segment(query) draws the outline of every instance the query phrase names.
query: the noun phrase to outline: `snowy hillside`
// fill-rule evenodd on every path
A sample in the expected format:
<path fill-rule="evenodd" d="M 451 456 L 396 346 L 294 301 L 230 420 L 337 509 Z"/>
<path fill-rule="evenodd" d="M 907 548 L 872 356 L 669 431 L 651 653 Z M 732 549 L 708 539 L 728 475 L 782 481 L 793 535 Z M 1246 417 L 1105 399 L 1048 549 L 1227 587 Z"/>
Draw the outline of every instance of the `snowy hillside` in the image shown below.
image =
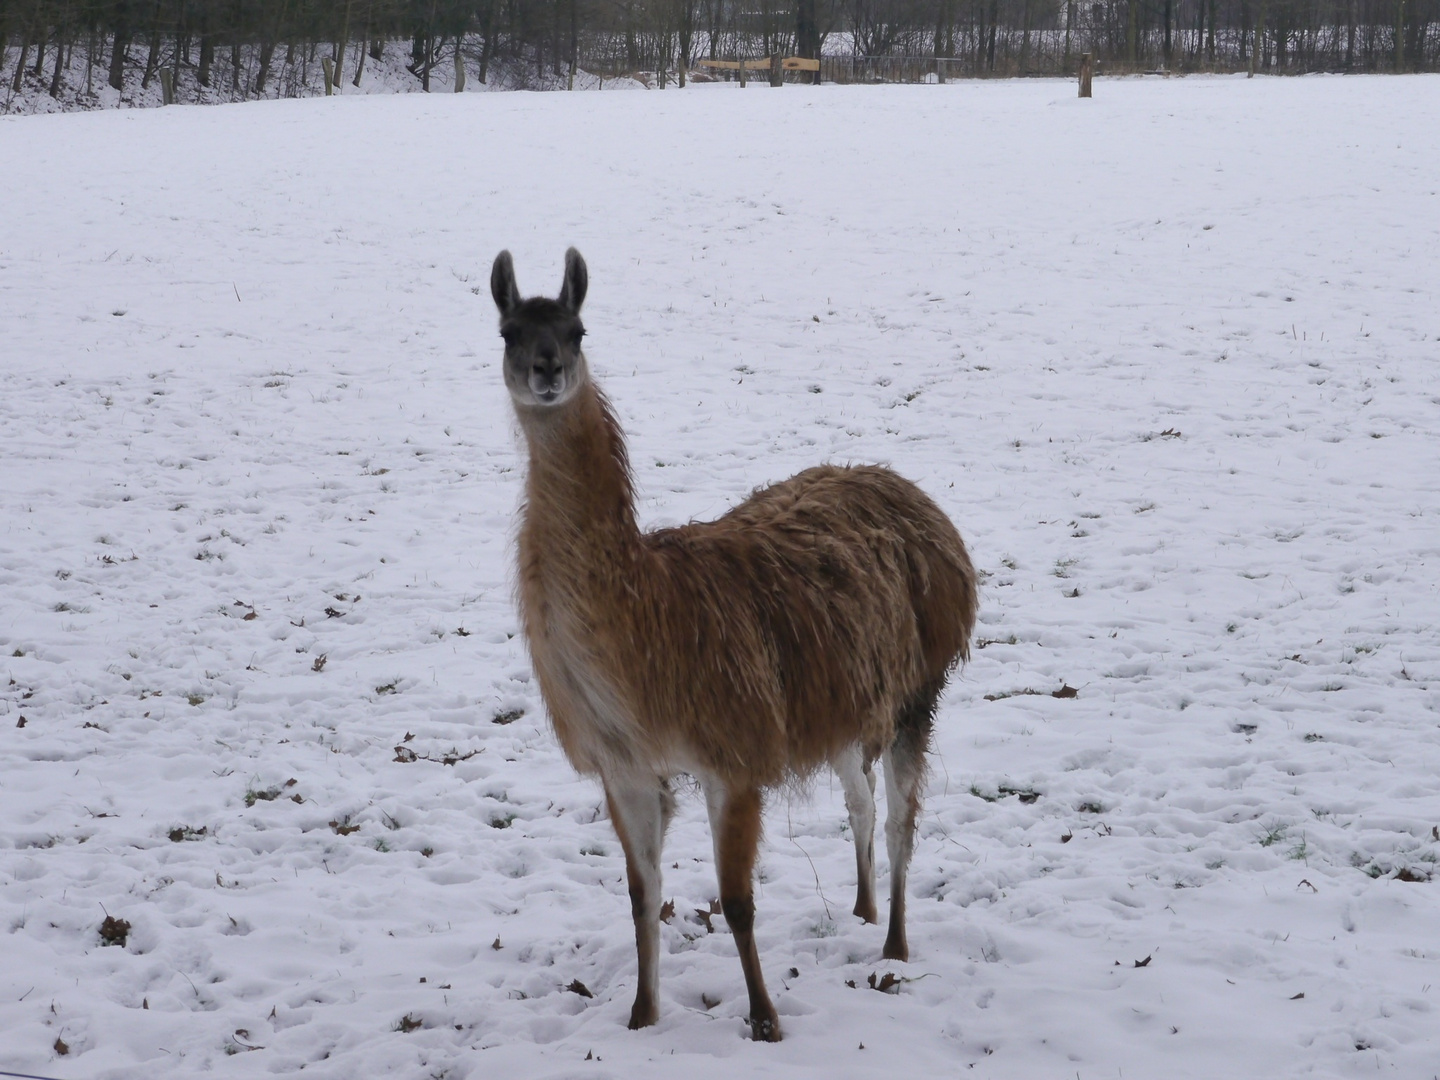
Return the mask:
<path fill-rule="evenodd" d="M 318 1077 L 880 1077 L 894 1074 L 1009 1078 L 1434 1076 L 1440 1063 L 1440 497 L 1440 77 L 1100 81 L 1088 102 L 1067 81 L 866 88 L 695 87 L 683 93 L 400 95 L 0 119 L 0 719 L 0 1069 L 67 1078 Z M 499 248 L 513 250 L 522 291 L 554 293 L 569 243 L 590 262 L 587 354 L 627 428 L 647 525 L 712 517 L 759 485 L 819 461 L 884 461 L 922 485 L 954 517 L 984 572 L 979 648 L 947 694 L 911 881 L 911 963 L 881 963 L 882 930 L 851 918 L 855 866 L 837 782 L 772 800 L 757 892 L 757 938 L 787 1039 L 774 1047 L 747 1041 L 741 967 L 719 916 L 704 807 L 686 796 L 667 844 L 660 1025 L 625 1031 L 636 966 L 621 854 L 595 784 L 572 773 L 547 730 L 510 599 L 509 548 L 522 477 L 486 276 Z"/>
<path fill-rule="evenodd" d="M 102 49 L 91 63 L 84 43 L 77 43 L 66 55 L 57 80 L 53 68 L 38 76 L 28 64 L 17 88 L 12 80 L 21 49 L 0 50 L 0 114 L 22 115 L 119 108 L 152 108 L 164 104 L 161 80 L 154 72 L 147 78 L 142 64 L 139 70 L 126 69 L 121 92 L 107 82 L 106 50 Z M 260 99 L 289 99 L 325 96 L 324 59 L 334 48 L 299 47 L 285 60 L 281 49 L 263 90 L 256 90 L 258 49 L 251 45 L 239 49 L 238 72 L 235 52 L 227 48 L 211 72 L 208 85 L 201 85 L 195 66 L 174 65 L 176 103 L 185 105 L 231 103 Z M 404 42 L 382 42 L 378 59 L 359 44 L 348 50 L 336 96 L 408 94 L 425 92 L 422 78 L 410 69 L 412 61 Z M 565 89 L 570 80 L 552 73 L 537 74 L 532 67 L 507 59 L 490 62 L 482 82 L 478 60 L 467 51 L 462 63 L 466 72 L 463 93 L 528 89 Z M 574 91 L 644 89 L 647 73 L 607 78 L 582 70 L 575 75 Z M 431 93 L 454 93 L 455 80 L 453 50 L 443 64 L 431 70 Z"/>

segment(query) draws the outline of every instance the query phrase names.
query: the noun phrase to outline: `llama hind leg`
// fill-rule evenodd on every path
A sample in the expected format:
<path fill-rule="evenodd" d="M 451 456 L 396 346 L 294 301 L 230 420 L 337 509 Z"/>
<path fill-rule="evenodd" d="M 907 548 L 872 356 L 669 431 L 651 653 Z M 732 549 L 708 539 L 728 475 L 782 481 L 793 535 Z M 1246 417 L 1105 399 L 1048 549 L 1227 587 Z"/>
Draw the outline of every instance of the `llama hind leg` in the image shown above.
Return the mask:
<path fill-rule="evenodd" d="M 711 822 L 722 911 L 735 939 L 749 997 L 751 1034 L 756 1041 L 780 1042 L 781 1032 L 777 1013 L 765 987 L 753 933 L 754 910 L 752 879 L 761 828 L 761 794 L 754 788 L 731 792 L 713 783 L 706 787 L 707 806 Z"/>
<path fill-rule="evenodd" d="M 890 907 L 888 932 L 882 955 L 886 959 L 908 961 L 909 954 L 905 922 L 907 873 L 913 852 L 915 828 L 926 772 L 926 753 L 929 747 L 935 704 L 940 690 L 936 688 L 919 695 L 902 709 L 895 739 L 883 756 L 887 799 L 886 838 L 890 869 Z"/>
<path fill-rule="evenodd" d="M 664 782 L 652 777 L 629 781 L 606 780 L 605 789 L 612 822 L 624 850 L 637 946 L 638 968 L 637 992 L 628 1026 L 635 1029 L 653 1024 L 658 1020 L 659 920 L 661 904 L 661 879 L 660 862 L 664 834 L 673 805 L 673 798 Z"/>
<path fill-rule="evenodd" d="M 849 748 L 835 759 L 833 766 L 842 785 L 856 852 L 857 874 L 857 897 L 853 913 L 867 923 L 877 923 L 878 917 L 875 895 L 874 847 L 875 804 L 874 799 L 875 775 L 861 748 L 857 745 Z"/>

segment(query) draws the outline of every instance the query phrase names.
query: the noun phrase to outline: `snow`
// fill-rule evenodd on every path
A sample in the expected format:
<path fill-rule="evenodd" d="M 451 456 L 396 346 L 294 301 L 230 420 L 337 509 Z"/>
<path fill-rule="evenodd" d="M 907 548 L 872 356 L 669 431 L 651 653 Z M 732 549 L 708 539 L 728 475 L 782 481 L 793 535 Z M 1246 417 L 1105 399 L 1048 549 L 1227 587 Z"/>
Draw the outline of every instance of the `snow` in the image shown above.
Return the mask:
<path fill-rule="evenodd" d="M 10 164 L 0 241 L 0 1068 L 57 1077 L 653 1077 L 967 1075 L 982 1077 L 1432 1076 L 1440 1059 L 1440 842 L 1440 302 L 1440 77 L 1101 80 L 1087 102 L 1066 82 L 957 83 L 928 87 L 697 87 L 661 94 L 406 95 L 0 118 L 0 158 Z M 636 968 L 621 856 L 595 784 L 574 775 L 548 732 L 512 607 L 508 558 L 523 465 L 501 380 L 488 266 L 508 246 L 524 292 L 554 292 L 569 243 L 590 262 L 587 354 L 627 428 L 647 525 L 713 516 L 757 486 L 819 461 L 884 461 L 923 485 L 955 519 L 984 572 L 979 650 L 946 695 L 911 881 L 910 964 L 880 962 L 883 931 L 850 917 L 855 869 L 838 782 L 772 799 L 757 891 L 757 939 L 787 1038 L 773 1047 L 747 1041 L 741 971 L 723 919 L 696 916 L 716 894 L 703 806 L 687 794 L 668 840 L 659 1026 L 626 1031 Z M 106 914 L 131 924 L 124 946 L 101 945 Z M 887 972 L 904 978 L 893 995 L 866 985 Z"/>

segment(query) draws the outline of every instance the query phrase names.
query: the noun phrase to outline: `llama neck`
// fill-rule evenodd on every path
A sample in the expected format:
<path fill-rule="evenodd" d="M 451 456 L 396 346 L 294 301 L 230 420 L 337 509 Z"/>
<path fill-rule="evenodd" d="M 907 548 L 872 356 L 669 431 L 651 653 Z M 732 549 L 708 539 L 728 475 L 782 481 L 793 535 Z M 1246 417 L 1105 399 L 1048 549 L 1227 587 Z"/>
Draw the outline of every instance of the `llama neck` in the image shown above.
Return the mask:
<path fill-rule="evenodd" d="M 539 559 L 553 567 L 568 565 L 593 582 L 597 562 L 617 568 L 629 562 L 638 545 L 639 531 L 635 521 L 631 478 L 623 435 L 604 395 L 588 383 L 566 407 L 552 411 L 520 415 L 530 459 L 525 512 L 521 532 L 522 560 Z"/>

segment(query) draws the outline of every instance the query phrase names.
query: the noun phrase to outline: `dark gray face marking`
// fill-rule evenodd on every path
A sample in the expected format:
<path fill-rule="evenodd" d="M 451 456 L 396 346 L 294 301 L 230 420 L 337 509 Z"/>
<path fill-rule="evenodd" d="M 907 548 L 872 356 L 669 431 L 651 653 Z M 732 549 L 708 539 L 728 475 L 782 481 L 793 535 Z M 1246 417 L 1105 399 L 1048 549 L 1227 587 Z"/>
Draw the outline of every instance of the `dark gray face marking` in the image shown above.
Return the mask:
<path fill-rule="evenodd" d="M 537 298 L 523 302 L 501 322 L 501 333 L 505 340 L 505 380 L 512 393 L 521 404 L 554 404 L 564 399 L 579 384 L 583 366 L 581 343 L 584 333 L 583 325 L 578 317 L 566 311 L 553 301 Z"/>
<path fill-rule="evenodd" d="M 578 313 L 587 290 L 588 276 L 584 261 L 573 247 L 567 252 L 565 276 L 558 300 L 539 297 L 522 300 L 515 282 L 512 260 L 507 250 L 496 257 L 491 276 L 491 292 L 501 316 L 500 332 L 505 341 L 504 378 L 517 407 L 550 407 L 567 401 L 588 377 L 581 344 L 585 331 Z"/>

